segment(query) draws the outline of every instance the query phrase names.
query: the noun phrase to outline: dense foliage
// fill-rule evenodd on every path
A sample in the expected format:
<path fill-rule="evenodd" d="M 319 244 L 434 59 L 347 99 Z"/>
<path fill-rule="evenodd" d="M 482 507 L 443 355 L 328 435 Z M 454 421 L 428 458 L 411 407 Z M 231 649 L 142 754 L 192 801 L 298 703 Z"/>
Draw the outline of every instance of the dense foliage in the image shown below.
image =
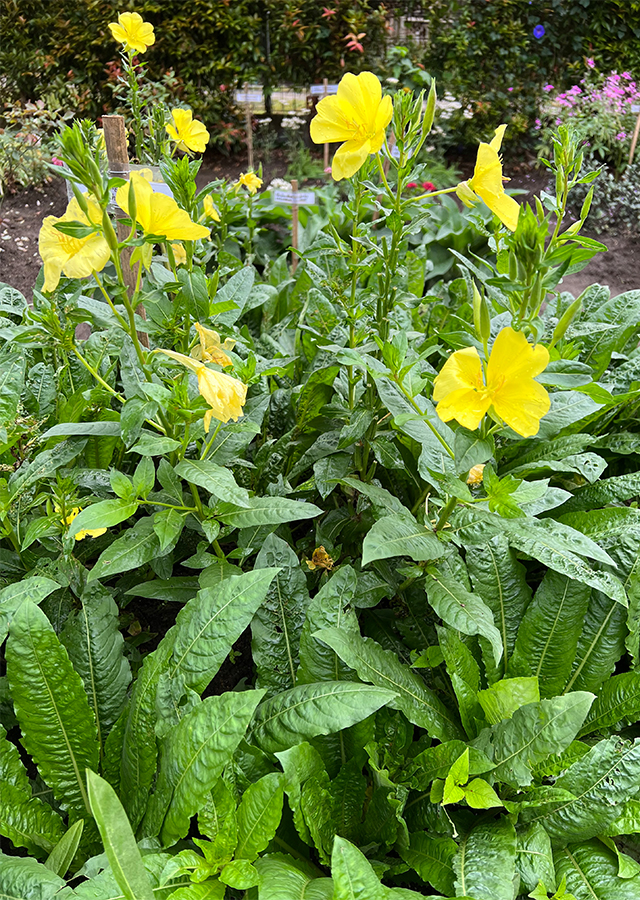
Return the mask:
<path fill-rule="evenodd" d="M 41 250 L 45 264 L 30 305 L 15 289 L 0 288 L 1 637 L 6 674 L 0 679 L 0 832 L 9 844 L 0 858 L 0 895 L 15 898 L 219 900 L 409 900 L 423 896 L 477 900 L 639 898 L 640 707 L 638 350 L 640 291 L 614 297 L 596 284 L 577 301 L 560 289 L 563 274 L 580 270 L 601 246 L 579 234 L 585 218 L 567 228 L 564 219 L 571 190 L 583 180 L 578 146 L 565 128 L 552 147 L 556 191 L 512 221 L 513 201 L 485 190 L 492 172 L 503 188 L 496 147 L 481 146 L 474 176 L 457 190 L 468 201 L 481 191 L 501 218 L 471 214 L 485 241 L 481 256 L 452 248 L 460 277 L 425 288 L 433 271 L 423 233 L 439 234 L 442 209 L 406 185 L 424 178 L 414 163 L 434 121 L 434 89 L 426 102 L 401 91 L 394 97 L 392 126 L 398 152 L 363 153 L 344 200 L 303 216 L 296 271 L 287 252 L 271 255 L 255 210 L 256 175 L 195 191 L 196 161 L 166 158 L 161 169 L 175 200 L 152 192 L 145 175 L 110 178 L 86 126 L 64 130 L 60 151 L 76 193 L 64 218 L 44 220 Z M 474 377 L 460 389 L 448 389 L 445 376 L 467 359 Z M 497 359 L 506 339 L 519 353 Z M 80 323 L 92 325 L 88 339 L 77 338 Z"/>

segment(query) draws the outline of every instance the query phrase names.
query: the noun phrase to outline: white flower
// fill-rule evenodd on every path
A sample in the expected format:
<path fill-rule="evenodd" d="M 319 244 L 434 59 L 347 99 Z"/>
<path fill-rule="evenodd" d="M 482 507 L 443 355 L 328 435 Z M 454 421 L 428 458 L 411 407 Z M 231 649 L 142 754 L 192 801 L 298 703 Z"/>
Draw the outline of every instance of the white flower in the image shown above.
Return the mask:
<path fill-rule="evenodd" d="M 393 85 L 393 84 L 397 84 L 399 83 L 399 79 L 394 77 L 386 77 L 386 82 Z"/>
<path fill-rule="evenodd" d="M 275 178 L 270 182 L 269 189 L 286 190 L 292 190 L 292 186 L 290 182 L 280 178 Z"/>

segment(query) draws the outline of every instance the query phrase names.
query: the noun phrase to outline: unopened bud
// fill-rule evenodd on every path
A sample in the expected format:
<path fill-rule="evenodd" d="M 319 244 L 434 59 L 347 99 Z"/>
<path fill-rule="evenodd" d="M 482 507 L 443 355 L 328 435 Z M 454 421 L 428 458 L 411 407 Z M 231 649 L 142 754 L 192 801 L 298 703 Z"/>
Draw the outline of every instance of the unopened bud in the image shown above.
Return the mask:
<path fill-rule="evenodd" d="M 137 205 L 134 185 L 133 180 L 130 180 L 128 190 L 128 200 L 127 204 L 129 215 L 134 224 L 136 220 L 137 210 Z"/>
<path fill-rule="evenodd" d="M 430 132 L 433 124 L 435 113 L 436 101 L 437 97 L 436 92 L 436 82 L 434 77 L 432 79 L 422 123 L 422 134 L 425 138 Z"/>
<path fill-rule="evenodd" d="M 477 336 L 485 345 L 488 341 L 491 333 L 491 328 L 489 312 L 485 298 L 480 293 L 474 281 L 473 283 L 473 307 L 474 325 Z"/>
<path fill-rule="evenodd" d="M 75 182 L 71 182 L 72 191 L 77 202 L 84 215 L 89 219 L 89 210 L 86 195 L 83 193 Z"/>
<path fill-rule="evenodd" d="M 456 190 L 456 194 L 465 206 L 472 208 L 479 202 L 479 199 L 469 186 L 467 181 L 458 183 Z"/>
<path fill-rule="evenodd" d="M 582 295 L 580 295 L 566 310 L 557 324 L 554 330 L 552 338 L 551 346 L 554 346 L 556 342 L 563 338 L 569 326 L 580 310 L 582 306 Z"/>

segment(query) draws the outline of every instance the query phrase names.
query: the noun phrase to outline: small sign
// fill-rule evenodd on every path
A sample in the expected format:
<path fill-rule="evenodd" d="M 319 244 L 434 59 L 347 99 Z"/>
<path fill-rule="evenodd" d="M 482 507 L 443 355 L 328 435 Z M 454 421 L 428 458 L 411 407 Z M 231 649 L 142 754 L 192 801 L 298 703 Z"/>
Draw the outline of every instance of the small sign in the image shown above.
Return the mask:
<path fill-rule="evenodd" d="M 262 103 L 264 98 L 263 97 L 262 89 L 258 88 L 248 89 L 242 91 L 236 91 L 235 96 L 236 103 Z"/>
<path fill-rule="evenodd" d="M 338 88 L 338 84 L 327 84 L 326 86 L 323 84 L 316 84 L 310 86 L 310 94 L 314 96 L 320 96 L 332 94 L 337 94 Z"/>
<path fill-rule="evenodd" d="M 640 113 L 640 104 L 631 104 L 630 107 L 630 111 L 633 113 Z"/>
<path fill-rule="evenodd" d="M 151 182 L 152 191 L 155 193 L 161 193 L 166 195 L 173 198 L 173 194 L 169 186 L 165 183 Z M 116 203 L 116 195 L 118 188 L 111 188 L 110 197 L 111 195 L 111 203 L 114 204 Z"/>
<path fill-rule="evenodd" d="M 400 153 L 399 148 L 397 145 L 393 145 L 390 149 L 390 154 L 392 158 L 396 159 L 400 159 Z"/>
<path fill-rule="evenodd" d="M 297 206 L 308 206 L 315 205 L 315 193 L 312 191 L 290 191 L 277 189 L 272 191 L 272 199 L 275 204 Z"/>

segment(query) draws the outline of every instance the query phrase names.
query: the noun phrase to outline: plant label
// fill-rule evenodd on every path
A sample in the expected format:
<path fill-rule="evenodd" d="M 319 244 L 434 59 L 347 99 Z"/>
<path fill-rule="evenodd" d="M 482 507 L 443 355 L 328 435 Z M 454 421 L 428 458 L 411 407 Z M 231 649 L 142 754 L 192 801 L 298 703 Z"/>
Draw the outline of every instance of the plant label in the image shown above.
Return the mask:
<path fill-rule="evenodd" d="M 315 193 L 312 191 L 290 191 L 277 189 L 272 191 L 272 199 L 275 204 L 297 206 L 310 206 L 315 204 Z"/>

